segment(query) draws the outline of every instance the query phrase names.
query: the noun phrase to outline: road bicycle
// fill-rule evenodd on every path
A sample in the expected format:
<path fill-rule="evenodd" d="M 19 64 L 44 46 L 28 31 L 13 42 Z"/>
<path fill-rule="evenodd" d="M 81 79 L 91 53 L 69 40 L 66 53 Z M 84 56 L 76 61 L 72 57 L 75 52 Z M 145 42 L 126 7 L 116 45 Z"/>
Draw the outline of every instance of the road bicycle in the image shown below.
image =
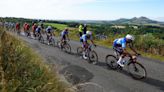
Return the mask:
<path fill-rule="evenodd" d="M 98 56 L 96 52 L 92 49 L 93 45 L 89 45 L 85 52 L 86 53 L 86 57 L 88 57 L 89 64 L 90 63 L 97 64 L 98 62 Z M 78 47 L 77 50 L 77 54 L 81 56 L 83 55 L 83 47 Z"/>
<path fill-rule="evenodd" d="M 54 36 L 50 35 L 47 36 L 48 45 L 50 45 L 54 47 L 56 46 L 56 42 Z"/>
<path fill-rule="evenodd" d="M 65 41 L 60 42 L 62 41 L 57 41 L 57 46 L 62 50 L 68 53 L 71 53 L 71 47 L 69 43 L 68 44 L 68 40 L 63 40 Z"/>
<path fill-rule="evenodd" d="M 142 79 L 146 78 L 147 74 L 145 67 L 140 63 L 137 61 L 137 55 L 132 55 L 134 56 L 130 56 L 129 55 L 130 59 L 124 63 L 127 63 L 125 64 L 127 67 L 128 73 L 135 79 Z M 108 67 L 110 67 L 110 68 L 115 70 L 118 69 L 122 70 L 124 68 L 122 67 L 118 64 L 117 65 L 118 58 L 119 60 L 119 55 L 117 51 L 114 49 L 114 50 L 116 54 L 117 55 L 107 55 L 105 60 Z"/>
<path fill-rule="evenodd" d="M 36 33 L 35 36 L 35 40 L 36 38 L 39 42 L 44 44 L 44 40 L 43 36 L 39 33 Z"/>

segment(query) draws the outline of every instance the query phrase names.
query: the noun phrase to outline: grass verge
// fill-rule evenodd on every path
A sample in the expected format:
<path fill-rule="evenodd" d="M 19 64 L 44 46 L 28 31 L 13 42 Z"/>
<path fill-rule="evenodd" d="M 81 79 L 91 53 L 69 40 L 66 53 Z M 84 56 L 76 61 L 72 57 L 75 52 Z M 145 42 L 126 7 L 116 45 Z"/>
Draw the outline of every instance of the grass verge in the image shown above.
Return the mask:
<path fill-rule="evenodd" d="M 21 41 L 9 34 L 0 29 L 1 38 L 0 45 L 0 88 L 0 92 L 71 92 L 68 86 L 62 82 L 60 80 L 57 74 L 53 72 L 51 67 L 50 69 L 50 66 L 46 65 L 42 62 L 43 60 L 31 49 Z"/>

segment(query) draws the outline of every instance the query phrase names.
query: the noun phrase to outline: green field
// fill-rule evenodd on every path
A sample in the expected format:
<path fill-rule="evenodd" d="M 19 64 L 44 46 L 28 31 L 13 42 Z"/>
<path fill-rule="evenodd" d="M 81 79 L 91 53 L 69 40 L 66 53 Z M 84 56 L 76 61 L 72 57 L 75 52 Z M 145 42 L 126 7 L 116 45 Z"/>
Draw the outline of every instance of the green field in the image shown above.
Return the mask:
<path fill-rule="evenodd" d="M 67 25 L 63 24 L 51 23 L 44 23 L 45 25 L 49 25 L 56 28 L 60 30 L 62 30 L 67 27 L 69 27 Z"/>

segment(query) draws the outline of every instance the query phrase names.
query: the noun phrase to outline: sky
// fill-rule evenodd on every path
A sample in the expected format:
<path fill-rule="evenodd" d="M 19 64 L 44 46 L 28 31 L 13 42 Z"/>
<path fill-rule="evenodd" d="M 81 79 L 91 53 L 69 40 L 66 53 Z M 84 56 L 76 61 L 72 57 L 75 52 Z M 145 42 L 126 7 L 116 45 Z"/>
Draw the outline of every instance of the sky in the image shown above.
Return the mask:
<path fill-rule="evenodd" d="M 16 17 L 31 18 L 44 19 L 63 20 L 113 20 L 121 18 L 130 18 L 143 16 L 156 20 L 160 21 L 164 21 L 164 0 L 0 0 L 0 17 Z"/>

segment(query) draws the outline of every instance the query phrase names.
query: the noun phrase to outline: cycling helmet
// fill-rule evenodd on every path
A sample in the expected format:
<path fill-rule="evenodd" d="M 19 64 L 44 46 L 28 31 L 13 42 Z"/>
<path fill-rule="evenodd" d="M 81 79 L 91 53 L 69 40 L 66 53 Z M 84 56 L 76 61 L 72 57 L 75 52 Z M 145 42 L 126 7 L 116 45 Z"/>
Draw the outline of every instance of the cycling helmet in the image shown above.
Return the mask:
<path fill-rule="evenodd" d="M 127 39 L 134 41 L 134 39 L 135 39 L 133 35 L 127 34 L 126 36 L 126 40 Z"/>
<path fill-rule="evenodd" d="M 38 26 L 38 28 L 41 28 L 41 26 Z"/>
<path fill-rule="evenodd" d="M 91 35 L 92 35 L 92 32 L 91 31 L 87 31 L 86 34 Z"/>
<path fill-rule="evenodd" d="M 48 26 L 49 29 L 51 29 L 51 26 Z"/>

